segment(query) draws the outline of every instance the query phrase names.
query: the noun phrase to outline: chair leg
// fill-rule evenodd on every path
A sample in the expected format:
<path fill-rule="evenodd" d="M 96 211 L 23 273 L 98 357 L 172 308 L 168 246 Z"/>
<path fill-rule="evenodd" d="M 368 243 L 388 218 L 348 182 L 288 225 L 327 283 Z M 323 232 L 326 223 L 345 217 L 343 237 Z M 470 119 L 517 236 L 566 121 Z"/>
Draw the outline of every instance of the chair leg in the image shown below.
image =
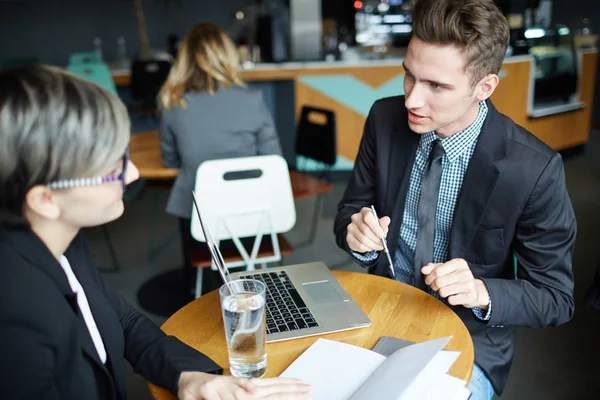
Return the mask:
<path fill-rule="evenodd" d="M 309 237 L 306 241 L 300 244 L 295 246 L 296 249 L 301 248 L 310 245 L 314 242 L 316 235 L 318 226 L 318 222 L 321 215 L 323 199 L 323 195 L 318 195 L 316 198 L 311 221 Z"/>
<path fill-rule="evenodd" d="M 323 194 L 316 197 L 311 224 L 311 228 L 308 243 L 311 244 L 313 243 L 316 236 L 319 218 L 320 218 L 322 210 L 323 198 Z"/>
<path fill-rule="evenodd" d="M 159 206 L 158 193 L 154 193 L 152 201 L 151 224 L 149 239 L 148 250 L 148 254 L 147 258 L 149 262 L 153 262 L 157 255 L 154 249 L 155 239 L 158 222 L 158 210 Z"/>
<path fill-rule="evenodd" d="M 196 268 L 196 283 L 195 294 L 195 298 L 199 298 L 202 294 L 202 290 L 203 272 L 204 272 L 202 268 Z"/>
<path fill-rule="evenodd" d="M 159 255 L 161 253 L 172 244 L 172 243 L 178 236 L 177 232 L 172 233 L 164 242 L 157 246 L 155 243 L 156 241 L 156 235 L 158 228 L 158 217 L 160 210 L 159 208 L 160 204 L 159 193 L 153 193 L 153 203 L 152 207 L 153 209 L 151 217 L 151 224 L 148 247 L 148 253 L 147 258 L 148 262 L 154 262 Z"/>
<path fill-rule="evenodd" d="M 116 272 L 120 271 L 120 265 L 117 258 L 115 250 L 106 225 L 103 225 L 101 228 L 113 263 L 113 268 L 104 268 L 98 269 L 102 272 Z"/>

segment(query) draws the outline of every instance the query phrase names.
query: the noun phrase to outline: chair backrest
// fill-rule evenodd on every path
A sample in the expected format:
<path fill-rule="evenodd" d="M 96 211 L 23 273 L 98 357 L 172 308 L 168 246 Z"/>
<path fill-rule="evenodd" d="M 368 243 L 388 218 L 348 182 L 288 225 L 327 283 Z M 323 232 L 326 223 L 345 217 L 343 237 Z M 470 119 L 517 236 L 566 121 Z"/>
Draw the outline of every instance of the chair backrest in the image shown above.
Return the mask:
<path fill-rule="evenodd" d="M 137 100 L 147 102 L 151 102 L 155 104 L 156 98 L 162 86 L 165 82 L 171 69 L 171 63 L 166 60 L 133 60 L 131 68 L 131 82 L 130 86 L 132 96 Z"/>
<path fill-rule="evenodd" d="M 333 111 L 309 106 L 304 106 L 302 109 L 296 132 L 296 154 L 312 159 L 330 166 L 334 165 L 337 157 L 336 136 L 336 127 L 335 114 Z"/>
<path fill-rule="evenodd" d="M 196 176 L 195 191 L 203 222 L 209 230 L 215 241 L 245 237 L 255 237 L 261 234 L 273 234 L 286 232 L 294 227 L 296 220 L 296 214 L 287 162 L 279 155 L 259 156 L 206 161 L 199 166 Z M 198 241 L 205 241 L 195 210 L 192 211 L 191 235 Z"/>
<path fill-rule="evenodd" d="M 110 71 L 107 65 L 103 63 L 89 63 L 85 64 L 70 64 L 67 66 L 67 70 L 72 73 L 97 84 L 98 85 L 110 91 L 115 94 L 117 94 L 117 90 Z"/>
<path fill-rule="evenodd" d="M 73 64 L 77 65 L 78 64 L 101 63 L 103 62 L 102 56 L 97 52 L 84 52 L 80 53 L 74 53 L 70 55 L 69 60 L 69 64 Z"/>

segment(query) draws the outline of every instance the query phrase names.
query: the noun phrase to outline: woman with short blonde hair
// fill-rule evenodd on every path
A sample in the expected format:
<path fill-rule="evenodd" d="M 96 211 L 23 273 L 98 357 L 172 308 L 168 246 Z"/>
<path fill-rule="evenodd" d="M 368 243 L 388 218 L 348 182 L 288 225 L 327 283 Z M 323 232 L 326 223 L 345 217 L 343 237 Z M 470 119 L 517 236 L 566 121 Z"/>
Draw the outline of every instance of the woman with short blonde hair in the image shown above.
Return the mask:
<path fill-rule="evenodd" d="M 308 397 L 307 387 L 296 380 L 282 379 L 247 380 L 218 375 L 222 369 L 210 359 L 174 337 L 168 336 L 104 282 L 96 267 L 81 228 L 101 225 L 117 219 L 124 211 L 123 194 L 127 185 L 140 176 L 127 151 L 130 126 L 126 108 L 117 97 L 101 87 L 53 67 L 34 65 L 0 72 L 0 294 L 0 392 L 5 399 L 126 399 L 123 358 L 145 379 L 173 392 L 184 400 L 263 399 L 274 397 L 289 400 Z"/>

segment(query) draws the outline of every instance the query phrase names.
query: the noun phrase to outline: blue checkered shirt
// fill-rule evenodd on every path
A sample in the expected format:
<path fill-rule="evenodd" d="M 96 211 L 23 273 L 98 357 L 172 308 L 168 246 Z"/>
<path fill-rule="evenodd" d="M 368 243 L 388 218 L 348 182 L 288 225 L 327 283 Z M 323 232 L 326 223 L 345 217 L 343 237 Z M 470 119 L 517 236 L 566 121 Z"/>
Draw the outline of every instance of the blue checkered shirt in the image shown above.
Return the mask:
<path fill-rule="evenodd" d="M 456 203 L 469 162 L 476 146 L 478 137 L 488 112 L 486 102 L 480 102 L 478 115 L 475 121 L 463 131 L 446 138 L 440 139 L 433 130 L 421 136 L 410 178 L 410 183 L 406 199 L 405 209 L 400 229 L 397 250 L 393 256 L 395 279 L 414 286 L 414 257 L 417 241 L 418 219 L 418 209 L 422 177 L 428 159 L 433 140 L 440 140 L 444 150 L 444 154 L 442 158 L 442 174 L 435 222 L 433 263 L 442 263 L 448 261 L 448 249 L 450 232 Z M 478 308 L 472 308 L 475 315 L 481 320 L 489 320 L 491 316 L 491 299 L 487 312 Z M 354 253 L 355 258 L 367 262 L 378 258 L 378 251 L 362 254 Z M 430 293 L 439 299 L 438 293 L 430 289 Z"/>

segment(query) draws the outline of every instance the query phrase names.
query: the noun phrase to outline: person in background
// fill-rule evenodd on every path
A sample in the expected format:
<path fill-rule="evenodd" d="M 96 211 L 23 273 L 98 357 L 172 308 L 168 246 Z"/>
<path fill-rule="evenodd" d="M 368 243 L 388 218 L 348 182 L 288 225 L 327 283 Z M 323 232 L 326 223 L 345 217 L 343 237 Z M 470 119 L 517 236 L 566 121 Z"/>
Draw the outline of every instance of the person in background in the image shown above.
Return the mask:
<path fill-rule="evenodd" d="M 488 400 L 504 390 L 513 358 L 516 327 L 553 327 L 569 322 L 574 312 L 572 257 L 577 228 L 574 211 L 566 188 L 562 156 L 497 110 L 489 99 L 500 82 L 499 76 L 509 41 L 509 25 L 492 0 L 416 0 L 413 15 L 413 33 L 404 61 L 404 95 L 378 100 L 372 107 L 366 122 L 353 173 L 339 206 L 334 229 L 338 246 L 351 254 L 359 264 L 379 275 L 392 277 L 386 255 L 382 256 L 382 238 L 386 237 L 393 261 L 394 279 L 417 287 L 439 298 L 452 308 L 468 328 L 474 343 L 475 361 L 469 387 L 473 400 Z M 377 220 L 370 209 L 373 204 L 381 218 Z"/>
<path fill-rule="evenodd" d="M 184 257 L 188 279 L 192 269 L 186 251 L 193 242 L 190 232 L 192 209 L 192 193 L 197 169 L 202 162 L 209 160 L 272 154 L 282 155 L 278 136 L 272 117 L 263 100 L 261 92 L 248 89 L 240 76 L 238 52 L 230 38 L 216 25 L 205 23 L 192 28 L 186 35 L 181 44 L 169 75 L 159 94 L 161 108 L 160 139 L 163 164 L 167 167 L 180 169 L 170 194 L 166 209 L 168 214 L 179 217 Z M 216 273 L 203 282 L 210 284 Z"/>
<path fill-rule="evenodd" d="M 117 97 L 106 90 L 54 67 L 33 65 L 0 72 L 0 397 L 8 399 L 62 400 L 75 399 L 126 399 L 123 357 L 148 381 L 174 392 L 183 400 L 308 399 L 307 386 L 295 380 L 274 379 L 248 380 L 218 375 L 222 369 L 210 359 L 172 336 L 168 336 L 104 282 L 92 260 L 89 247 L 80 229 L 105 224 L 120 217 L 124 210 L 123 197 L 126 185 L 138 178 L 138 171 L 128 155 L 130 125 L 126 108 Z"/>

